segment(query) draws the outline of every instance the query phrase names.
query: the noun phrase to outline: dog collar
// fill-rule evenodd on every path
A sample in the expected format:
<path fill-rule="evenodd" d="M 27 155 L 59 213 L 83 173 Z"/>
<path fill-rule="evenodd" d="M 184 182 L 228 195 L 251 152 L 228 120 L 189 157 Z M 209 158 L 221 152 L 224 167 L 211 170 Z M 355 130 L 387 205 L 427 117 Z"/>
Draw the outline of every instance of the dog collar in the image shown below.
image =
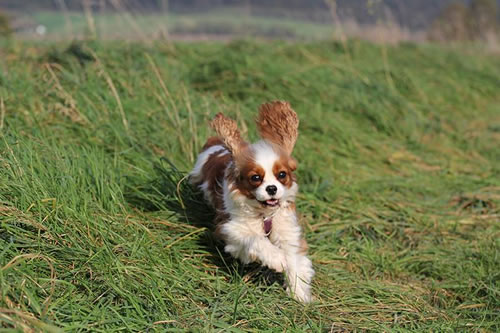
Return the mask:
<path fill-rule="evenodd" d="M 268 218 L 264 218 L 263 222 L 263 226 L 264 230 L 266 236 L 269 236 L 271 232 L 272 228 L 272 217 L 266 217 Z"/>

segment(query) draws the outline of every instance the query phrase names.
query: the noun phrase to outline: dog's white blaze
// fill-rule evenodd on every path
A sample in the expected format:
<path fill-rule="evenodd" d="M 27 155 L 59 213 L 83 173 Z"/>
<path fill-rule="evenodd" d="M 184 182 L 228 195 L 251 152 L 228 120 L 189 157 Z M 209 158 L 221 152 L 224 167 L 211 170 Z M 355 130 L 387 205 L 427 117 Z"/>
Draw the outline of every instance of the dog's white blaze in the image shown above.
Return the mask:
<path fill-rule="evenodd" d="M 274 150 L 272 146 L 268 143 L 264 141 L 260 141 L 252 145 L 252 149 L 254 150 L 255 154 L 255 160 L 256 164 L 260 166 L 264 169 L 265 173 L 264 178 L 262 183 L 255 192 L 255 195 L 258 201 L 263 201 L 271 199 L 271 196 L 266 192 L 266 188 L 271 185 L 275 185 L 277 187 L 277 191 L 273 198 L 277 199 L 281 199 L 285 191 L 284 187 L 282 183 L 278 181 L 273 172 L 273 168 L 275 163 L 279 158 L 278 154 Z"/>
<path fill-rule="evenodd" d="M 231 198 L 229 188 L 234 184 L 229 184 L 228 179 L 227 181 L 228 175 L 228 170 L 230 169 L 230 165 L 226 168 L 225 173 L 225 177 L 224 175 L 222 190 L 224 209 L 226 213 L 231 214 L 234 208 L 233 200 L 231 200 Z"/>
<path fill-rule="evenodd" d="M 193 169 L 190 174 L 190 177 L 193 182 L 198 182 L 201 180 L 202 174 L 202 169 L 205 164 L 210 156 L 216 152 L 220 152 L 220 153 L 219 156 L 223 156 L 220 154 L 227 153 L 227 149 L 224 146 L 220 145 L 214 145 L 199 154 L 197 160 Z"/>
<path fill-rule="evenodd" d="M 205 200 L 209 202 L 209 203 L 213 203 L 212 201 L 212 197 L 208 188 L 209 183 L 208 182 L 207 180 L 200 185 L 199 184 L 200 191 L 201 189 L 204 195 Z"/>

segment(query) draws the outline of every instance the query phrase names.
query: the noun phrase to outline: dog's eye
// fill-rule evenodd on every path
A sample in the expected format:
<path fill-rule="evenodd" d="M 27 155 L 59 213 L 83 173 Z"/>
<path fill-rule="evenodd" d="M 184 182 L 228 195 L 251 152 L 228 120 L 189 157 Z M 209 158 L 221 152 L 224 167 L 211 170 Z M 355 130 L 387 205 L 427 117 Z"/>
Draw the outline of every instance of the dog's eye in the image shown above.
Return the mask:
<path fill-rule="evenodd" d="M 261 176 L 257 175 L 252 175 L 254 176 L 250 176 L 252 177 L 250 178 L 252 182 L 260 182 L 262 180 Z"/>
<path fill-rule="evenodd" d="M 278 174 L 278 179 L 283 179 L 287 176 L 286 172 L 282 171 Z"/>

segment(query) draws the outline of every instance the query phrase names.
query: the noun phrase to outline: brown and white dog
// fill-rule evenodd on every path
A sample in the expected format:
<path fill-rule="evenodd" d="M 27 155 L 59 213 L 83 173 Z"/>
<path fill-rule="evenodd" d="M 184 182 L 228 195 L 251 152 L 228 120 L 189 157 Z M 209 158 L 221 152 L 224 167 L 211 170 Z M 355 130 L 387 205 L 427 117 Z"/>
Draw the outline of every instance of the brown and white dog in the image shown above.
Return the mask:
<path fill-rule="evenodd" d="M 190 175 L 190 182 L 202 190 L 205 198 L 216 210 L 216 233 L 225 243 L 225 251 L 244 263 L 257 262 L 278 272 L 285 272 L 288 293 L 301 302 L 311 302 L 310 282 L 314 274 L 311 261 L 306 256 L 307 244 L 302 236 L 295 209 L 295 199 L 298 189 L 295 176 L 296 162 L 291 156 L 298 134 L 298 117 L 287 102 L 277 101 L 261 105 L 257 122 L 258 130 L 262 140 L 250 145 L 241 138 L 236 122 L 219 113 L 211 123 L 219 137 L 209 137 Z"/>

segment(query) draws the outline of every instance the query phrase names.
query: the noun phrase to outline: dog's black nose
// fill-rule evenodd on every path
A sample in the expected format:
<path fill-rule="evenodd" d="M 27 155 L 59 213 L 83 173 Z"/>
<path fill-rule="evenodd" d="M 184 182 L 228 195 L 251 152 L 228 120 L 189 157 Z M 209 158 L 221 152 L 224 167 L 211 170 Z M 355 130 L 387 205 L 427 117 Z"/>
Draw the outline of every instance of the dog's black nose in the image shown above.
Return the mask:
<path fill-rule="evenodd" d="M 277 192 L 277 187 L 274 185 L 270 185 L 266 187 L 266 192 L 270 195 L 275 195 Z"/>

